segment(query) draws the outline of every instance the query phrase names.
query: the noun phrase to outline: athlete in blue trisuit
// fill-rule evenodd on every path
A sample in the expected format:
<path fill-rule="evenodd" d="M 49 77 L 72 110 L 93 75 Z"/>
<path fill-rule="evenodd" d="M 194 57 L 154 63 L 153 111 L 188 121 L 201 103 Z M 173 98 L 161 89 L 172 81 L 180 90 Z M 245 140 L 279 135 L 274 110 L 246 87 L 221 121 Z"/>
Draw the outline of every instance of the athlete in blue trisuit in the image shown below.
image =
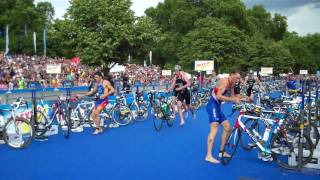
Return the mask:
<path fill-rule="evenodd" d="M 91 115 L 94 122 L 96 126 L 96 130 L 93 133 L 94 135 L 102 133 L 103 131 L 102 127 L 100 125 L 100 117 L 99 115 L 103 109 L 107 106 L 108 102 L 108 97 L 114 93 L 115 91 L 112 84 L 111 79 L 112 78 L 108 76 L 104 76 L 104 75 L 101 71 L 97 71 L 94 75 L 94 78 L 96 82 L 96 86 L 90 91 L 84 94 L 84 96 L 88 96 L 96 93 L 97 95 L 97 100 L 96 100 L 94 108 Z"/>
<path fill-rule="evenodd" d="M 231 127 L 226 117 L 222 112 L 221 107 L 221 102 L 232 102 L 238 104 L 240 103 L 240 97 L 235 95 L 235 84 L 241 80 L 240 72 L 235 70 L 231 72 L 230 76 L 227 78 L 221 78 L 217 83 L 215 87 L 213 88 L 212 95 L 207 105 L 207 112 L 209 117 L 210 127 L 210 132 L 208 136 L 207 143 L 207 154 L 205 160 L 211 163 L 221 163 L 212 156 L 212 151 L 214 140 L 218 130 L 219 125 L 221 124 L 224 130 L 222 134 L 221 144 L 220 149 L 219 155 L 221 158 L 221 153 L 226 142 L 228 136 L 231 131 Z M 230 91 L 231 96 L 225 95 Z M 226 153 L 223 155 L 228 156 Z"/>

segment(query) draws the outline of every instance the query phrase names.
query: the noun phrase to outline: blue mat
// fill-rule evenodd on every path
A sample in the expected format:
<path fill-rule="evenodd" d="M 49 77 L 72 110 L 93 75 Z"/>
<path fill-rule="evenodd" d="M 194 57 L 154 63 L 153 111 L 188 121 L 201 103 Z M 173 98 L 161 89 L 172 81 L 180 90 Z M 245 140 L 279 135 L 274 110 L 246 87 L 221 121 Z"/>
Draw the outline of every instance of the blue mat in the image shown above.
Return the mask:
<path fill-rule="evenodd" d="M 133 123 L 125 127 L 107 130 L 103 134 L 96 136 L 91 135 L 91 129 L 87 129 L 82 133 L 72 133 L 68 141 L 60 134 L 50 137 L 49 141 L 41 142 L 34 141 L 30 146 L 23 150 L 13 150 L 4 145 L 0 145 L 0 179 L 7 180 L 25 180 L 78 179 L 160 179 L 232 179 L 264 179 L 268 180 L 273 179 L 319 179 L 320 171 L 312 171 L 312 173 L 301 173 L 283 170 L 274 162 L 263 162 L 257 159 L 257 150 L 246 152 L 239 147 L 235 157 L 230 164 L 226 166 L 209 164 L 204 161 L 206 150 L 207 135 L 209 131 L 208 117 L 204 107 L 198 111 L 196 120 L 188 119 L 185 127 L 179 127 L 177 120 L 172 128 L 166 126 L 159 132 L 155 132 L 151 119 L 140 123 Z M 217 157 L 220 144 L 221 134 L 222 129 L 220 129 L 215 142 L 213 155 Z M 231 104 L 224 104 L 224 111 L 228 114 Z M 233 126 L 235 120 L 231 117 L 230 121 Z"/>

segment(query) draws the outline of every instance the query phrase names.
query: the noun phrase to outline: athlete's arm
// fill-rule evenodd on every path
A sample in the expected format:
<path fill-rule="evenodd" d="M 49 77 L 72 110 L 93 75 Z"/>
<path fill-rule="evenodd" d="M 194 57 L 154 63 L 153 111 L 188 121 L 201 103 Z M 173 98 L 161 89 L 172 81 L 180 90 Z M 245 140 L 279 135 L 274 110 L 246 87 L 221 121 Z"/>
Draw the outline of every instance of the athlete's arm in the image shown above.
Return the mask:
<path fill-rule="evenodd" d="M 217 89 L 218 87 L 218 91 L 216 96 L 219 101 L 227 101 L 232 102 L 239 103 L 239 98 L 234 96 L 228 97 L 229 96 L 224 96 L 223 93 L 225 92 L 226 88 L 228 85 L 228 80 L 226 79 L 222 79 L 216 86 Z M 233 89 L 232 91 L 234 91 Z"/>
<path fill-rule="evenodd" d="M 185 85 L 179 88 L 178 89 L 182 90 L 187 88 L 188 87 L 192 86 L 191 85 L 191 84 L 188 78 L 187 78 L 185 73 L 183 71 L 182 73 L 182 79 L 187 83 Z"/>
<path fill-rule="evenodd" d="M 173 90 L 175 86 L 176 76 L 175 74 L 172 80 L 171 85 L 168 90 L 169 92 L 169 90 Z"/>
<path fill-rule="evenodd" d="M 98 86 L 97 84 L 92 90 L 84 94 L 84 96 L 88 96 L 92 95 L 97 92 Z"/>
<path fill-rule="evenodd" d="M 106 90 L 102 96 L 99 97 L 102 99 L 103 99 L 114 93 L 115 91 L 113 87 L 110 83 L 109 81 L 105 80 L 104 79 L 103 86 L 108 88 L 109 90 L 107 93 Z"/>

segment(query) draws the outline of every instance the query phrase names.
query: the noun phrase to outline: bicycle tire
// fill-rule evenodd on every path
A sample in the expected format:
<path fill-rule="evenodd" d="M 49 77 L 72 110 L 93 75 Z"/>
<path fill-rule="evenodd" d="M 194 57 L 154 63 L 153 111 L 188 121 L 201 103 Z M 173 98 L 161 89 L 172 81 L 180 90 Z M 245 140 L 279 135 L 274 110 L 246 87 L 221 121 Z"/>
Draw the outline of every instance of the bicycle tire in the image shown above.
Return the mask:
<path fill-rule="evenodd" d="M 298 158 L 298 152 L 296 149 L 302 141 L 300 139 L 300 132 L 290 132 L 295 134 L 293 135 L 289 135 L 289 133 L 285 133 L 282 131 L 280 131 L 273 136 L 270 144 L 271 154 L 273 158 L 273 159 L 280 167 L 291 170 L 296 170 L 300 169 L 298 163 L 289 163 L 289 157 L 292 157 L 293 153 L 297 154 L 295 158 Z M 306 157 L 302 158 L 302 168 L 312 160 L 313 150 L 312 145 L 313 145 L 308 135 L 303 134 L 303 138 L 305 139 L 303 143 L 303 149 L 305 154 L 307 154 Z M 278 148 L 280 147 L 278 146 L 282 144 L 287 144 L 288 146 L 286 149 L 283 147 Z M 298 144 L 296 145 L 292 144 L 294 143 L 296 138 L 298 138 Z M 292 137 L 294 138 L 289 140 L 289 138 L 293 138 Z M 280 156 L 284 156 L 283 158 Z"/>
<path fill-rule="evenodd" d="M 133 120 L 138 122 L 142 122 L 148 119 L 148 113 L 149 115 L 148 109 L 148 105 L 147 107 L 146 103 L 136 103 L 138 104 L 133 104 L 130 106 L 136 106 L 136 111 L 137 114 L 135 119 L 134 117 Z M 137 112 L 137 111 L 141 110 L 141 108 L 143 109 L 144 113 L 142 114 L 139 113 L 141 112 Z M 130 108 L 131 110 L 131 107 Z"/>
<path fill-rule="evenodd" d="M 162 119 L 164 115 L 163 112 L 162 112 L 160 107 L 155 107 L 155 112 L 153 116 L 153 124 L 156 131 L 160 131 L 162 127 L 163 123 L 163 119 Z"/>
<path fill-rule="evenodd" d="M 63 135 L 66 139 L 69 138 L 70 129 L 69 126 L 68 119 L 67 121 L 68 112 L 65 112 L 61 114 L 61 118 L 59 124 L 59 128 L 60 128 Z M 66 123 L 62 125 L 62 122 Z"/>
<path fill-rule="evenodd" d="M 320 136 L 317 126 L 313 123 L 311 123 L 311 127 L 313 131 L 313 132 L 312 136 L 310 133 L 310 139 L 314 139 L 315 141 L 314 143 L 312 140 L 313 145 L 313 149 L 317 149 L 316 148 L 319 143 Z"/>
<path fill-rule="evenodd" d="M 124 107 L 126 111 L 130 111 L 128 112 L 124 115 L 121 113 L 120 106 L 119 108 L 115 107 L 112 113 L 112 117 L 113 117 L 115 122 L 122 126 L 128 125 L 132 120 L 132 112 L 131 112 L 129 107 Z M 120 110 L 120 114 L 119 112 Z"/>
<path fill-rule="evenodd" d="M 167 122 L 166 120 L 168 126 L 171 127 L 172 127 L 175 120 L 175 118 L 171 118 L 172 113 L 173 115 L 173 110 L 171 106 L 170 107 L 170 114 L 168 114 L 169 118 L 168 116 Z"/>
<path fill-rule="evenodd" d="M 34 138 L 34 128 L 32 124 L 31 124 L 29 120 L 19 117 L 18 116 L 15 120 L 12 118 L 9 119 L 5 124 L 3 130 L 3 138 L 6 144 L 10 147 L 14 149 L 21 149 L 25 148 L 31 143 L 33 138 Z M 17 136 L 15 136 L 12 132 L 12 127 L 10 127 L 10 124 L 14 123 L 15 121 L 14 127 L 13 127 L 15 132 L 20 135 L 25 137 L 19 137 L 22 138 L 26 138 L 26 140 L 23 140 L 23 142 L 19 144 L 15 144 L 12 140 L 12 135 L 13 137 L 14 135 L 13 140 L 16 140 Z M 22 132 L 25 131 L 26 133 Z M 18 124 L 18 129 L 17 127 Z M 18 130 L 19 132 L 16 131 Z M 25 134 L 27 135 L 22 135 Z"/>
<path fill-rule="evenodd" d="M 260 129 L 258 121 L 255 119 L 249 119 L 245 120 L 244 124 L 247 129 L 248 129 L 251 133 L 253 129 L 257 131 L 260 135 Z M 240 144 L 243 149 L 247 151 L 248 151 L 254 148 L 256 146 L 250 146 L 249 143 L 245 142 L 245 140 L 243 139 L 247 138 L 252 141 L 249 136 L 246 136 L 242 134 L 241 138 L 240 139 Z M 246 134 L 248 133 L 243 133 Z M 251 121 L 251 125 L 250 123 Z"/>
<path fill-rule="evenodd" d="M 42 118 L 41 121 L 42 126 L 41 128 L 39 122 L 35 123 L 34 116 L 31 117 L 32 122 L 36 124 L 34 124 L 35 137 L 41 137 L 50 129 L 52 124 L 50 122 L 47 116 L 41 111 L 39 111 L 37 110 L 37 121 L 39 121 L 38 119 L 41 118 Z"/>
<path fill-rule="evenodd" d="M 221 156 L 221 161 L 223 165 L 227 165 L 232 160 L 235 153 L 237 149 L 239 142 L 241 138 L 241 130 L 237 128 L 234 128 L 229 135 L 227 139 L 226 143 L 223 148 L 223 150 Z M 226 149 L 230 147 L 231 148 L 230 151 Z M 226 153 L 231 156 L 229 157 L 227 157 L 226 154 Z"/>

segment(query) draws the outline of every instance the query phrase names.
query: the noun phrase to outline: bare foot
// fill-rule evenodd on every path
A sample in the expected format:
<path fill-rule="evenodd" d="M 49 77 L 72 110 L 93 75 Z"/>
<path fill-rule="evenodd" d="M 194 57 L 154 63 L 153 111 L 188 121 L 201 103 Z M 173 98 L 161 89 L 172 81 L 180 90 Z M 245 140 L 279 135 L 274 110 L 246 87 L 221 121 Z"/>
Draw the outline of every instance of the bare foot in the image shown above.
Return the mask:
<path fill-rule="evenodd" d="M 221 162 L 212 157 L 208 157 L 208 155 L 205 159 L 206 161 L 214 164 L 218 164 Z"/>
<path fill-rule="evenodd" d="M 231 155 L 225 152 L 223 154 L 224 157 L 231 158 Z M 222 152 L 220 152 L 219 155 L 220 159 L 222 156 Z"/>

